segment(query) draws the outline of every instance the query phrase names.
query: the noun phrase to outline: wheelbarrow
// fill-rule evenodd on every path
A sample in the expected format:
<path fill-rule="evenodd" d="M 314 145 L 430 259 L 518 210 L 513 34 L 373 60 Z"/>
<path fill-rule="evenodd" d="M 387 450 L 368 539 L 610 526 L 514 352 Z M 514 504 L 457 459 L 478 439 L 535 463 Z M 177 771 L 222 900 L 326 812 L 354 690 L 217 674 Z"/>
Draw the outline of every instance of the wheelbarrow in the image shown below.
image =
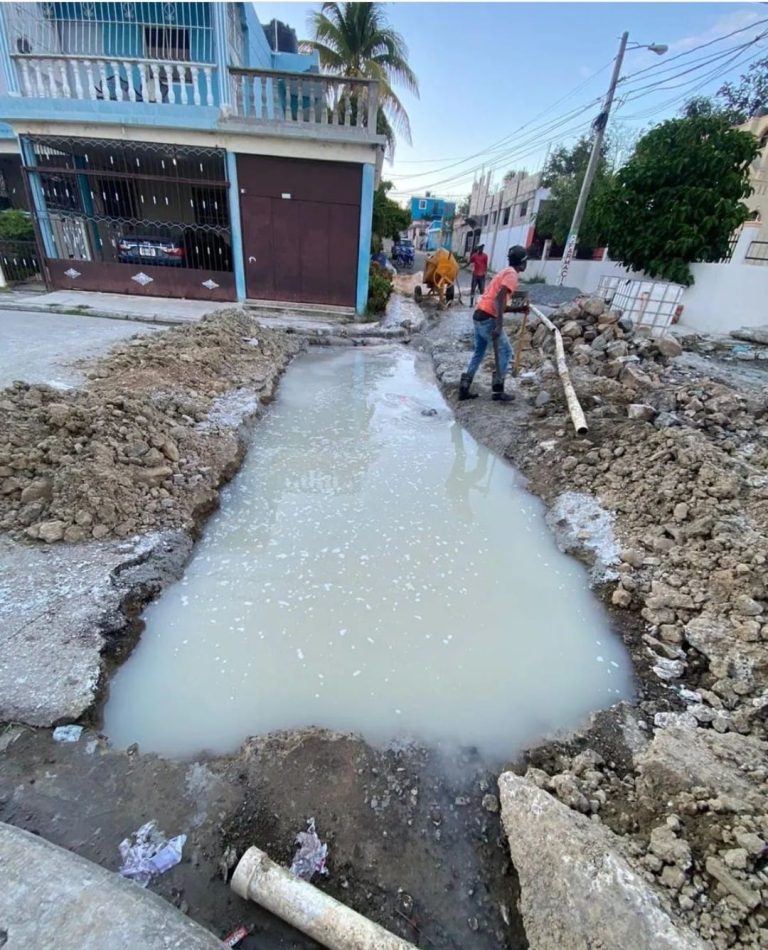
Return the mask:
<path fill-rule="evenodd" d="M 456 259 L 448 250 L 441 248 L 427 257 L 424 270 L 423 284 L 426 289 L 426 295 L 421 284 L 417 284 L 414 289 L 414 300 L 420 304 L 425 297 L 437 297 L 437 307 L 443 311 L 454 300 L 459 272 L 459 265 Z"/>

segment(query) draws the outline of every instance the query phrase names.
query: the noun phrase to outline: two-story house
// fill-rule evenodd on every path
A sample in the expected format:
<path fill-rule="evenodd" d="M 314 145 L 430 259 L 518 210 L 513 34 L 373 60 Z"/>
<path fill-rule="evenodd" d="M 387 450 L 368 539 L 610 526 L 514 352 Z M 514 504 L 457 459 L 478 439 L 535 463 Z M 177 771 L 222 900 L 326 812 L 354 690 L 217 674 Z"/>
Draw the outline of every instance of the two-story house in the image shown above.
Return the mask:
<path fill-rule="evenodd" d="M 752 189 L 752 193 L 744 202 L 752 212 L 752 216 L 761 226 L 755 238 L 763 241 L 768 240 L 768 114 L 756 115 L 738 128 L 743 131 L 751 132 L 757 138 L 760 151 L 750 167 L 750 182 Z"/>
<path fill-rule="evenodd" d="M 455 203 L 431 196 L 428 191 L 425 196 L 411 197 L 410 207 L 412 220 L 408 230 L 408 235 L 418 248 L 430 251 L 436 249 L 444 243 L 450 248 L 450 235 L 446 230 L 446 222 L 452 223 L 455 213 Z"/>
<path fill-rule="evenodd" d="M 366 306 L 373 193 L 383 154 L 383 138 L 377 134 L 378 83 L 322 75 L 315 56 L 272 49 L 251 3 L 77 2 L 10 3 L 0 4 L 0 124 L 0 167 L 8 202 L 31 211 L 35 223 L 44 278 L 49 287 L 229 301 L 253 300 L 324 304 L 362 311 Z"/>

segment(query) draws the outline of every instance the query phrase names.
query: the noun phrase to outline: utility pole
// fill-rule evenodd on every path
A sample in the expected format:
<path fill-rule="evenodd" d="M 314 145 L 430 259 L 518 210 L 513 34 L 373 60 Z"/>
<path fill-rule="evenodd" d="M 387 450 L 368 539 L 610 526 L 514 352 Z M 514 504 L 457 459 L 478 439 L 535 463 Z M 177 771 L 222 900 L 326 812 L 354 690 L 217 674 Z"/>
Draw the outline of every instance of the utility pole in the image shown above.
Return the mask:
<path fill-rule="evenodd" d="M 629 36 L 628 32 L 624 32 L 621 38 L 619 51 L 615 61 L 610 84 L 603 108 L 594 123 L 595 131 L 592 149 L 563 254 L 562 263 L 557 283 L 563 285 L 577 245 L 579 229 L 582 221 L 592 184 L 596 173 L 605 132 Z"/>

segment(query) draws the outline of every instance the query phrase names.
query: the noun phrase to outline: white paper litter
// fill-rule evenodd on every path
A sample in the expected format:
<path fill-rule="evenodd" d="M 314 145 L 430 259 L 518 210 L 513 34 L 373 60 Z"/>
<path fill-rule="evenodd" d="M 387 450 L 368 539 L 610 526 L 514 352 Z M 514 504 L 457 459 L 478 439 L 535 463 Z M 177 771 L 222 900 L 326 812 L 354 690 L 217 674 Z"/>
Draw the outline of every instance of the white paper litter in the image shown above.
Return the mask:
<path fill-rule="evenodd" d="M 326 861 L 329 847 L 319 839 L 315 829 L 315 818 L 310 818 L 307 823 L 307 831 L 302 831 L 297 834 L 295 841 L 299 846 L 294 858 L 290 869 L 292 873 L 303 880 L 310 881 L 315 874 L 327 874 Z"/>
<path fill-rule="evenodd" d="M 155 821 L 150 821 L 139 828 L 133 835 L 134 841 L 126 837 L 120 844 L 119 849 L 123 863 L 119 870 L 121 876 L 131 879 L 144 888 L 153 877 L 163 873 L 181 861 L 182 851 L 187 837 L 184 833 L 167 841 L 163 832 L 158 830 Z"/>

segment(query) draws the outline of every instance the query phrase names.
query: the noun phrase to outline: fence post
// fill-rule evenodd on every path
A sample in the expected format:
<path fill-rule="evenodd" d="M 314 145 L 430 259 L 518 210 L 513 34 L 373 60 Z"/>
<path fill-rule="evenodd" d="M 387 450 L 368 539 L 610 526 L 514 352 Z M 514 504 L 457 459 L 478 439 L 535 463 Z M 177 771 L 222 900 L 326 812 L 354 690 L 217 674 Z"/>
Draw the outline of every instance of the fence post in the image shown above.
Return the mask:
<path fill-rule="evenodd" d="M 0 262 L 0 290 L 6 289 L 8 285 L 4 274 L 2 266 L 2 262 Z"/>

